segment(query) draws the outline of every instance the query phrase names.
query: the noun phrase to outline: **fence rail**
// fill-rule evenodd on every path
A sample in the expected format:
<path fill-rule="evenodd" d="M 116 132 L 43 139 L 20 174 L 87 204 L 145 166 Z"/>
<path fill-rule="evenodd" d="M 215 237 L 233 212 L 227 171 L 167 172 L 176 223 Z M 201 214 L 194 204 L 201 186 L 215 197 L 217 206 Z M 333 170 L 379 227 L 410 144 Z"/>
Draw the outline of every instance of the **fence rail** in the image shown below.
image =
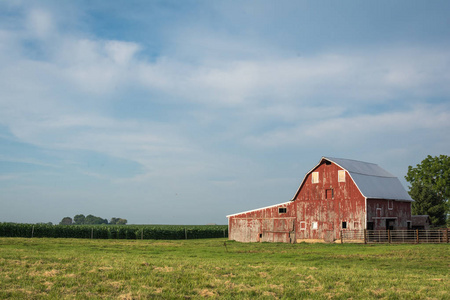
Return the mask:
<path fill-rule="evenodd" d="M 436 230 L 341 230 L 341 243 L 363 242 L 366 243 L 449 243 L 450 237 L 450 229 L 438 229 Z"/>

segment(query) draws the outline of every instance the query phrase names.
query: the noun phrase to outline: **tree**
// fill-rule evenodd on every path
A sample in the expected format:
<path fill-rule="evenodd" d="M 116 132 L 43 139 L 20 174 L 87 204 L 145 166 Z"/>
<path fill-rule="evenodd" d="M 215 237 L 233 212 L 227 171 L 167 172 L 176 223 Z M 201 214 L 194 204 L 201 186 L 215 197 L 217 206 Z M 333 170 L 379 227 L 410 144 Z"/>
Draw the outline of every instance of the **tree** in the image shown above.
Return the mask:
<path fill-rule="evenodd" d="M 113 217 L 110 221 L 109 224 L 125 225 L 127 224 L 127 220 L 125 219 Z"/>
<path fill-rule="evenodd" d="M 432 223 L 436 226 L 440 226 L 445 224 L 446 215 L 450 214 L 450 206 L 449 202 L 450 194 L 450 156 L 442 155 L 434 157 L 428 155 L 422 162 L 415 167 L 409 166 L 407 174 L 405 178 L 411 185 L 409 193 L 411 196 L 417 203 L 412 205 L 413 209 L 413 214 L 425 214 L 429 215 L 431 220 L 438 223 Z"/>
<path fill-rule="evenodd" d="M 429 215 L 432 224 L 436 226 L 440 226 L 445 224 L 446 220 L 445 208 L 445 204 L 441 196 L 428 186 L 426 185 L 416 185 L 411 188 L 409 193 L 414 200 L 416 201 L 412 203 L 412 215 Z"/>
<path fill-rule="evenodd" d="M 107 219 L 103 219 L 99 217 L 94 216 L 90 214 L 91 215 L 86 216 L 85 220 L 85 224 L 108 224 L 108 223 Z"/>
<path fill-rule="evenodd" d="M 79 225 L 85 224 L 85 216 L 83 214 L 79 214 L 74 216 L 74 224 Z"/>
<path fill-rule="evenodd" d="M 125 219 L 120 218 L 117 222 L 116 224 L 121 225 L 126 225 L 127 224 L 127 220 Z"/>
<path fill-rule="evenodd" d="M 68 217 L 64 217 L 59 224 L 62 225 L 72 225 L 72 222 L 73 224 L 72 218 Z"/>

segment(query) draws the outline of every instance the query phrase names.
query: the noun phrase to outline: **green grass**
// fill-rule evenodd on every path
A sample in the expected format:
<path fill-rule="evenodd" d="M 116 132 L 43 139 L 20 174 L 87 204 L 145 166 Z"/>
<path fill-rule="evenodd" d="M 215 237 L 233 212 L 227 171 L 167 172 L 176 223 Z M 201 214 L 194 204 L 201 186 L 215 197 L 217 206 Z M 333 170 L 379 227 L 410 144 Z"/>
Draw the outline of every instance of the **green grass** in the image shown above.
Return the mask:
<path fill-rule="evenodd" d="M 220 239 L 167 241 L 161 240 L 113 240 L 0 238 L 0 299 L 94 299 L 98 298 L 113 299 L 191 299 L 208 297 L 223 298 L 296 299 L 300 298 L 313 299 L 449 299 L 450 274 L 449 244 L 405 245 L 317 244 L 290 244 L 260 243 L 244 244 Z"/>

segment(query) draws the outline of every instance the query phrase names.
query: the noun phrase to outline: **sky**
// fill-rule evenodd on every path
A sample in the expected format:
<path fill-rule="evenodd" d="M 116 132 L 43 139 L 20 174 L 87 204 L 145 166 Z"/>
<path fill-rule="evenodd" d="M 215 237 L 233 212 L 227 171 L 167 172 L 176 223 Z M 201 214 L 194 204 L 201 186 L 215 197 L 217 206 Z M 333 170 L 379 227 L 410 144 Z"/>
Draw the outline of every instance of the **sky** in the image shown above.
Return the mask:
<path fill-rule="evenodd" d="M 92 214 L 109 220 L 113 217 L 126 218 L 129 224 L 227 224 L 226 215 L 289 201 L 294 195 L 303 178 L 324 156 L 354 159 L 378 164 L 399 178 L 407 190 L 408 185 L 404 178 L 409 166 L 416 166 L 428 155 L 450 155 L 450 1 L 209 1 L 81 1 L 6 1 L 0 3 L 0 222 L 60 222 L 63 217 Z"/>

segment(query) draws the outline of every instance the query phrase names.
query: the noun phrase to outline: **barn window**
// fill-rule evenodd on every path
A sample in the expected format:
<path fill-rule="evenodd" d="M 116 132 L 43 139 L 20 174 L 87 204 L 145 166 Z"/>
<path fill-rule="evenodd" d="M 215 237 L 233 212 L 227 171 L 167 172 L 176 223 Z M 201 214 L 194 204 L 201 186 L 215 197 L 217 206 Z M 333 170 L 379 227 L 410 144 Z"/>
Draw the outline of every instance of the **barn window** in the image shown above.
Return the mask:
<path fill-rule="evenodd" d="M 301 223 L 300 221 L 300 230 L 306 230 L 306 222 L 302 221 Z"/>
<path fill-rule="evenodd" d="M 345 182 L 345 170 L 338 170 L 338 182 Z"/>
<path fill-rule="evenodd" d="M 313 172 L 312 175 L 312 182 L 313 184 L 318 183 L 319 183 L 319 173 L 317 172 Z"/>
<path fill-rule="evenodd" d="M 278 211 L 281 215 L 281 213 L 286 213 L 287 212 L 287 208 L 285 207 L 280 207 L 278 210 Z"/>
<path fill-rule="evenodd" d="M 342 229 L 346 229 L 347 227 L 347 222 L 342 222 Z"/>
<path fill-rule="evenodd" d="M 328 199 L 333 199 L 334 197 L 334 190 L 332 189 L 326 189 L 325 194 L 325 198 Z"/>
<path fill-rule="evenodd" d="M 393 210 L 393 200 L 388 200 L 388 208 L 389 210 Z"/>
<path fill-rule="evenodd" d="M 312 229 L 317 229 L 318 227 L 318 222 L 312 222 Z"/>

